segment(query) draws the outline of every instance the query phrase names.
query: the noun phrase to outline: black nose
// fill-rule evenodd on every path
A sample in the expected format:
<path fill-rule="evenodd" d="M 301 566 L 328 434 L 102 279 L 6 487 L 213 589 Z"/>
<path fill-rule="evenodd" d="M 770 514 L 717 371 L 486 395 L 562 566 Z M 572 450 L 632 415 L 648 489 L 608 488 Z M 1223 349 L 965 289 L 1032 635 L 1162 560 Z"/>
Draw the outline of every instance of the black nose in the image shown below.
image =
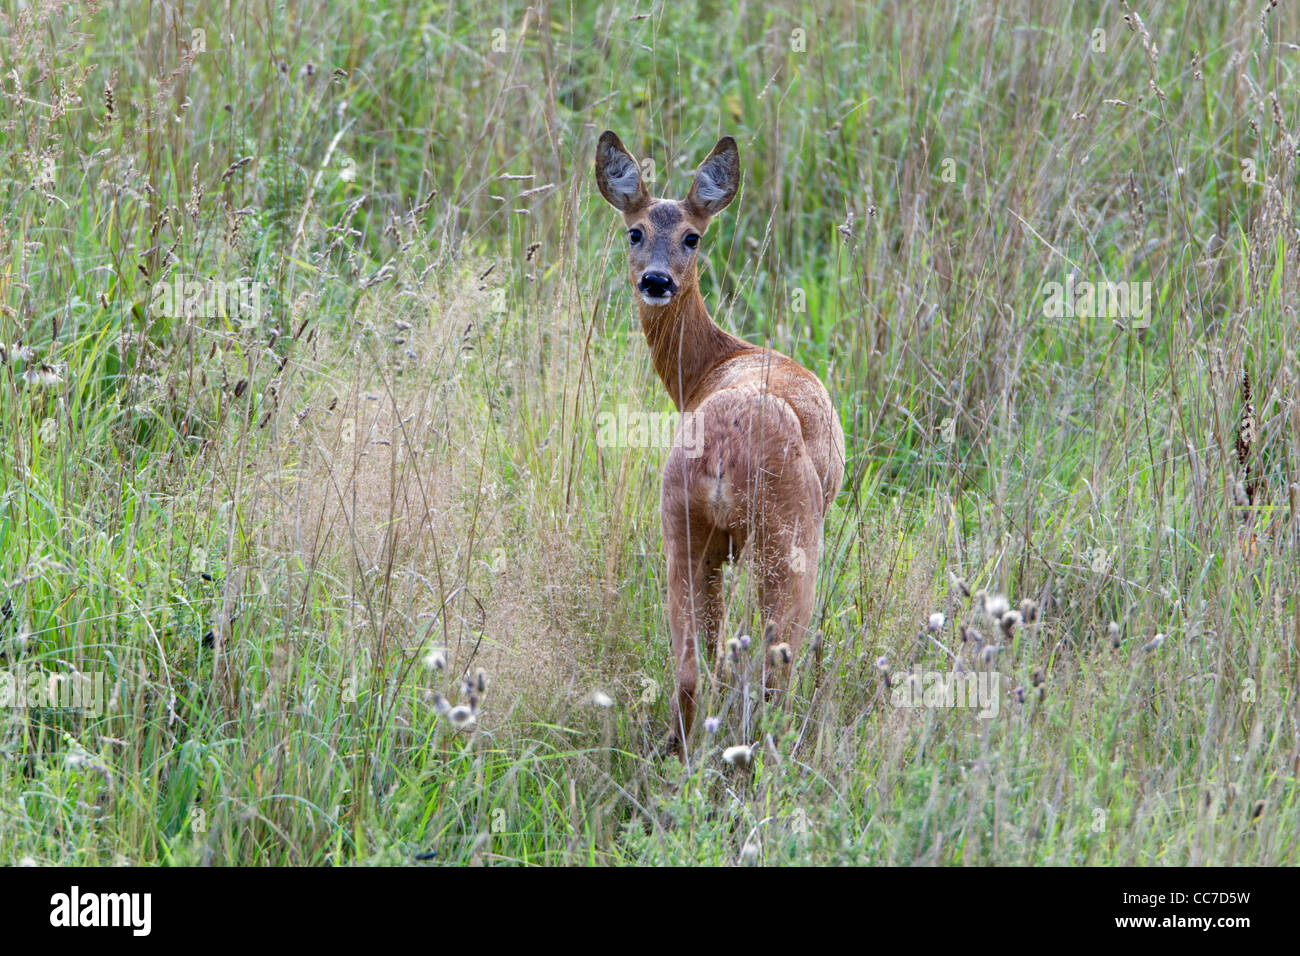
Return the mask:
<path fill-rule="evenodd" d="M 640 290 L 651 296 L 660 296 L 671 294 L 674 290 L 674 283 L 670 276 L 655 272 L 646 272 L 641 278 L 639 285 Z"/>

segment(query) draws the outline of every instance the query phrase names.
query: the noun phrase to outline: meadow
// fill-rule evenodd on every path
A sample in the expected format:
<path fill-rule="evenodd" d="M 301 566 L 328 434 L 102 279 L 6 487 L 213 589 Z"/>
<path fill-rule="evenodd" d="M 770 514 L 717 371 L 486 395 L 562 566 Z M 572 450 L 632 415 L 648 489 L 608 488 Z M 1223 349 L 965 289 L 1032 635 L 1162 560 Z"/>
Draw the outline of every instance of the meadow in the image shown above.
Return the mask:
<path fill-rule="evenodd" d="M 1162 865 L 1300 863 L 1300 490 L 1298 140 L 1300 136 L 1300 15 L 1293 4 L 1160 2 L 672 2 L 32 3 L 0 5 L 0 862 L 45 865 L 695 864 Z M 672 687 L 658 503 L 663 441 L 601 437 L 601 416 L 671 412 L 637 323 L 620 222 L 592 182 L 593 144 L 608 127 L 644 159 L 654 194 L 684 197 L 693 170 L 721 134 L 738 140 L 744 186 L 701 242 L 702 292 L 720 326 L 797 358 L 826 382 L 846 432 L 847 477 L 827 521 L 814 628 L 785 707 L 754 693 L 758 651 L 707 668 L 699 708 L 714 720 L 682 757 L 659 754 Z M 899 693 L 960 670 L 995 688 L 996 714 Z M 727 634 L 761 632 L 747 567 L 728 571 Z M 1005 626 L 986 612 L 1002 596 L 1025 617 Z"/>

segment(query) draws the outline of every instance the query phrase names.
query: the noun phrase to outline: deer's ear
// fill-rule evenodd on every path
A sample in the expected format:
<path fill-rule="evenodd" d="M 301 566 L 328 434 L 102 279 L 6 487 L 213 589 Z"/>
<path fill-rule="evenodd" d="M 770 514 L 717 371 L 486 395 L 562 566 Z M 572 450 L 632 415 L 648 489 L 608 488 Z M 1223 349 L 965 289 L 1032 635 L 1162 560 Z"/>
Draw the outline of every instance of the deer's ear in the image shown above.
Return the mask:
<path fill-rule="evenodd" d="M 641 175 L 640 169 L 634 157 L 624 146 L 618 136 L 607 129 L 599 138 L 596 150 L 595 165 L 595 176 L 600 193 L 609 204 L 624 214 L 635 213 L 649 203 L 650 197 Z"/>
<path fill-rule="evenodd" d="M 720 139 L 697 170 L 685 203 L 691 212 L 705 218 L 710 218 L 729 205 L 738 191 L 740 176 L 739 154 L 735 140 L 728 136 Z"/>

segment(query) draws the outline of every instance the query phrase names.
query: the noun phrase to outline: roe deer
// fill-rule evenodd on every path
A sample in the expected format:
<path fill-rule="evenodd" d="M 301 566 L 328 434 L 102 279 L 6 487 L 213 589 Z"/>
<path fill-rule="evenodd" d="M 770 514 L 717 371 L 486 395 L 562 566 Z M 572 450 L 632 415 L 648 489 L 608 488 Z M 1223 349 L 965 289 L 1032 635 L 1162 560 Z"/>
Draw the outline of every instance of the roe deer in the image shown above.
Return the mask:
<path fill-rule="evenodd" d="M 697 645 L 702 633 L 710 656 L 715 657 L 722 612 L 722 566 L 750 543 L 764 624 L 764 686 L 774 691 L 789 680 L 790 664 L 810 621 L 825 516 L 843 482 L 845 436 L 826 389 L 816 376 L 785 355 L 750 344 L 715 325 L 699 293 L 697 273 L 698 244 L 712 218 L 730 203 L 738 191 L 740 170 L 736 142 L 724 136 L 698 168 L 684 201 L 651 198 L 636 160 L 612 131 L 598 138 L 594 175 L 601 195 L 622 214 L 628 232 L 630 280 L 637 292 L 639 317 L 655 369 L 680 413 L 693 416 L 697 448 L 685 450 L 680 427 L 666 463 L 661 491 L 661 522 L 667 562 L 668 613 L 676 682 L 670 739 L 674 749 L 684 746 L 693 721 L 698 674 Z"/>

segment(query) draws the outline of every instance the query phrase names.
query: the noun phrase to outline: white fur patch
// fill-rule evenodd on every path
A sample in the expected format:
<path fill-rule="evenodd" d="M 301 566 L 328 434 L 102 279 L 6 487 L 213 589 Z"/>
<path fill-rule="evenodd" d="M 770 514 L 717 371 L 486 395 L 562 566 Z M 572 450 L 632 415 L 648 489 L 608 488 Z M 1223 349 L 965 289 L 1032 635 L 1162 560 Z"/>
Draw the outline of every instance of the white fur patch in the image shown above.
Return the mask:
<path fill-rule="evenodd" d="M 638 290 L 638 294 L 643 301 L 648 305 L 656 307 L 666 305 L 672 298 L 671 294 L 659 296 L 651 296 L 642 291 Z"/>

